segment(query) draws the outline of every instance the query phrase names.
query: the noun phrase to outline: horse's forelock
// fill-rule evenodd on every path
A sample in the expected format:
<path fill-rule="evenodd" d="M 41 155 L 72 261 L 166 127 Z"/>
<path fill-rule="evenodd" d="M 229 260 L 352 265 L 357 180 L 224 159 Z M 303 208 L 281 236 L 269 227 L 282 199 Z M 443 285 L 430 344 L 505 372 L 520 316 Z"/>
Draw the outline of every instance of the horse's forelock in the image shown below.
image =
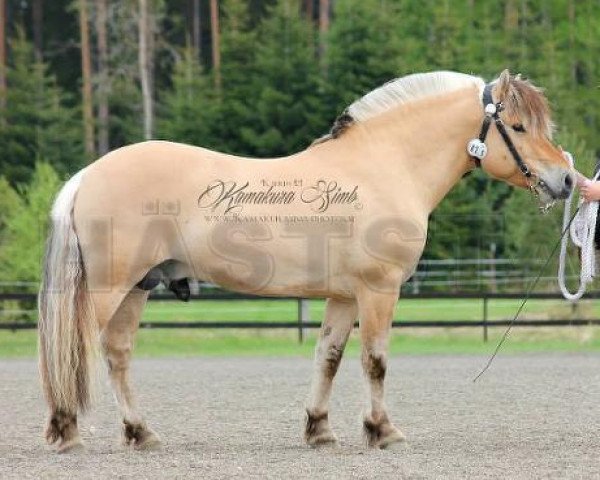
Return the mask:
<path fill-rule="evenodd" d="M 506 109 L 508 115 L 520 118 L 527 122 L 529 131 L 535 136 L 551 138 L 554 129 L 554 125 L 551 119 L 550 108 L 542 89 L 535 86 L 529 81 L 517 76 L 511 79 L 509 92 L 504 102 Z"/>

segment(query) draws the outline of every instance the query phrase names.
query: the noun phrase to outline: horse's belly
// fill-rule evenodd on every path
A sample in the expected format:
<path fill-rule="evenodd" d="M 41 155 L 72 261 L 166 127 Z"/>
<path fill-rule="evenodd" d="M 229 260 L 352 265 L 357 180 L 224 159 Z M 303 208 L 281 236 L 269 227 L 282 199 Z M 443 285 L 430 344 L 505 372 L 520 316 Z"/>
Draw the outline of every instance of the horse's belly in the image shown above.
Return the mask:
<path fill-rule="evenodd" d="M 332 228 L 315 225 L 302 229 L 251 223 L 247 224 L 207 225 L 195 227 L 195 232 L 202 231 L 202 235 L 193 242 L 190 261 L 198 273 L 198 277 L 231 289 L 266 295 L 339 296 L 352 296 L 358 284 L 373 283 L 378 289 L 380 285 L 397 285 L 412 276 L 425 244 L 424 235 L 411 232 L 403 225 L 402 235 L 389 235 L 390 225 L 386 225 L 370 234 L 365 232 L 360 225 L 353 228 L 339 227 Z M 191 239 L 195 236 L 191 233 L 184 236 Z"/>
<path fill-rule="evenodd" d="M 207 235 L 204 242 L 200 243 L 193 251 L 191 260 L 199 277 L 229 289 L 266 295 L 319 296 L 335 295 L 350 296 L 352 289 L 351 266 L 344 260 L 352 246 L 332 239 L 323 244 L 313 237 L 285 237 L 278 231 L 270 231 L 268 235 L 252 235 L 257 229 L 250 232 L 242 230 L 225 232 L 217 231 Z"/>

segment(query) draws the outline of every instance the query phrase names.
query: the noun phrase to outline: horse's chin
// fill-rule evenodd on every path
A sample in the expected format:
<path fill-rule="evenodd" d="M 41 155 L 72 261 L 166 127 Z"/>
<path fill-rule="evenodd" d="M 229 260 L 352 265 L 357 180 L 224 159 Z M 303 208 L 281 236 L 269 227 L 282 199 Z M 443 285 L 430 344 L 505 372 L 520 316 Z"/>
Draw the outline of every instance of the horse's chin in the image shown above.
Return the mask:
<path fill-rule="evenodd" d="M 537 193 L 538 206 L 541 213 L 545 214 L 549 212 L 559 199 L 559 198 L 552 195 L 545 191 L 542 191 Z"/>

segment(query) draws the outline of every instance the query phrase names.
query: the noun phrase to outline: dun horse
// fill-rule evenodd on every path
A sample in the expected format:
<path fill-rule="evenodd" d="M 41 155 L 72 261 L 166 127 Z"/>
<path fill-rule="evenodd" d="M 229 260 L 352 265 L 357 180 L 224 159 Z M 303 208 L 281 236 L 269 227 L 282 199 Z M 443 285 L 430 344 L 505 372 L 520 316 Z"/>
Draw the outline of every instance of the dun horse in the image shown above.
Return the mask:
<path fill-rule="evenodd" d="M 388 335 L 401 285 L 411 276 L 423 251 L 429 214 L 464 174 L 480 165 L 492 177 L 534 191 L 544 204 L 568 196 L 574 176 L 560 149 L 551 143 L 551 124 L 546 98 L 530 83 L 505 71 L 490 85 L 471 75 L 448 72 L 414 74 L 385 84 L 353 103 L 336 121 L 330 133 L 304 151 L 284 158 L 258 160 L 232 156 L 186 145 L 155 140 L 115 150 L 76 174 L 66 183 L 55 201 L 39 300 L 40 367 L 50 415 L 45 437 L 62 452 L 81 446 L 76 415 L 89 409 L 98 352 L 102 349 L 123 421 L 123 442 L 141 449 L 157 444 L 158 436 L 150 429 L 135 402 L 129 382 L 129 365 L 136 331 L 150 289 L 162 281 L 180 297 L 189 296 L 187 278 L 201 279 L 238 291 L 270 296 L 327 297 L 326 311 L 318 343 L 304 435 L 309 446 L 336 442 L 328 420 L 328 404 L 333 380 L 355 320 L 359 319 L 363 369 L 371 399 L 363 424 L 368 446 L 384 448 L 404 438 L 390 419 L 384 401 Z"/>

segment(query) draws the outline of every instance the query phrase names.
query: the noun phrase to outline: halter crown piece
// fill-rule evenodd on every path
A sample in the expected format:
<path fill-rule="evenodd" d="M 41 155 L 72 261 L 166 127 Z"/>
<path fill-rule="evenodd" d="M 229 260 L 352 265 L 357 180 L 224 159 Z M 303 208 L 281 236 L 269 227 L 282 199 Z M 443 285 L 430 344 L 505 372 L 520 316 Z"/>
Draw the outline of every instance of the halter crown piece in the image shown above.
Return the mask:
<path fill-rule="evenodd" d="M 494 103 L 492 95 L 493 84 L 486 84 L 483 91 L 482 98 L 485 114 L 481 129 L 478 137 L 469 141 L 467 147 L 467 151 L 475 163 L 477 167 L 481 167 L 481 162 L 487 154 L 488 150 L 485 141 L 492 122 L 493 121 L 505 144 L 522 174 L 526 177 L 530 189 L 539 199 L 541 190 L 549 193 L 548 185 L 537 175 L 532 173 L 517 150 L 499 114 L 504 110 L 504 106 L 502 102 Z M 540 204 L 540 209 L 544 214 L 551 207 L 553 202 Z"/>
<path fill-rule="evenodd" d="M 501 136 L 523 175 L 528 178 L 533 175 L 516 149 L 508 133 L 504 124 L 499 115 L 500 112 L 504 110 L 504 106 L 502 102 L 494 102 L 492 95 L 493 84 L 486 84 L 483 91 L 482 98 L 485 115 L 480 132 L 478 137 L 470 140 L 467 146 L 467 150 L 469 154 L 473 159 L 478 167 L 481 167 L 481 162 L 487 154 L 487 148 L 485 141 L 493 120 Z"/>

